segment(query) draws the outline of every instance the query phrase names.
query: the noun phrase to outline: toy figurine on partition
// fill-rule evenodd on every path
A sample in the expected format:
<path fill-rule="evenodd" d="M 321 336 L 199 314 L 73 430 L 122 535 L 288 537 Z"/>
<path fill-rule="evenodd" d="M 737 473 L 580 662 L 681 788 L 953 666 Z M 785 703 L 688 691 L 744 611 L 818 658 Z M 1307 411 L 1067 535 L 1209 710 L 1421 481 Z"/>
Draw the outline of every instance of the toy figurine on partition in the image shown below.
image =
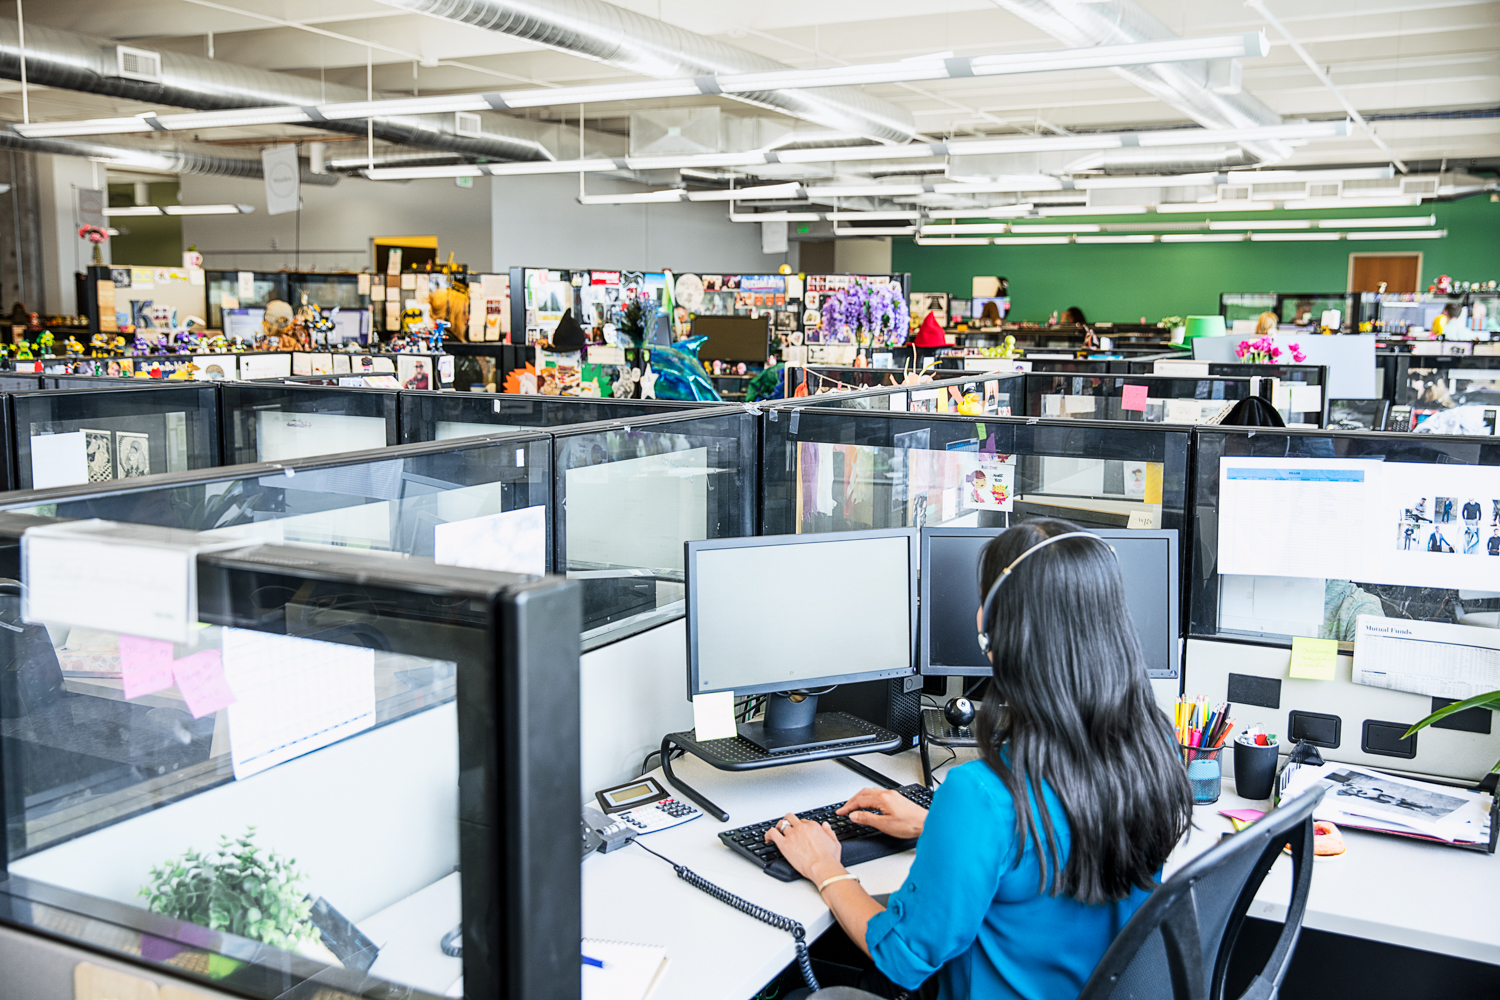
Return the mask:
<path fill-rule="evenodd" d="M 49 331 L 45 331 L 37 338 L 37 344 L 43 357 L 54 357 L 53 347 L 55 342 L 55 336 Z"/>
<path fill-rule="evenodd" d="M 73 336 L 69 335 L 64 345 L 64 350 L 67 355 L 74 356 L 80 356 L 84 354 L 85 350 L 84 345 Z"/>
<path fill-rule="evenodd" d="M 34 360 L 31 342 L 22 339 L 15 344 L 15 356 L 16 360 Z"/>

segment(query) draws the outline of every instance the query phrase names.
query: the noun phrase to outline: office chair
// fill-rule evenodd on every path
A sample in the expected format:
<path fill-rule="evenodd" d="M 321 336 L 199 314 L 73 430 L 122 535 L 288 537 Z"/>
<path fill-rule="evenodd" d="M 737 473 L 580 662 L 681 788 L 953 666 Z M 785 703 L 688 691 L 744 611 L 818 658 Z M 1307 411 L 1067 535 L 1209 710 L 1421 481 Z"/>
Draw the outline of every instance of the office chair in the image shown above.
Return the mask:
<path fill-rule="evenodd" d="M 1079 995 L 1079 1000 L 1223 1000 L 1230 957 L 1250 903 L 1282 849 L 1290 846 L 1294 886 L 1281 933 L 1266 964 L 1238 1000 L 1274 1000 L 1287 972 L 1305 914 L 1313 868 L 1313 811 L 1326 789 L 1318 788 L 1289 801 L 1237 835 L 1230 836 L 1188 864 L 1153 892 L 1116 937 Z"/>

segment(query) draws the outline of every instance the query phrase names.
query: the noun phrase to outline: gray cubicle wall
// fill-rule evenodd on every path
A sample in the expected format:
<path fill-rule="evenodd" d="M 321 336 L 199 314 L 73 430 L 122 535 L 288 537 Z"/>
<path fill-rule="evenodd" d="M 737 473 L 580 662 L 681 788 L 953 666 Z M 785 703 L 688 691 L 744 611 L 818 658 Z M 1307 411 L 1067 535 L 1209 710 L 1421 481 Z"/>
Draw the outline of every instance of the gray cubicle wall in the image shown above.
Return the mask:
<path fill-rule="evenodd" d="M 464 393 L 404 390 L 399 395 L 399 413 L 402 442 L 438 441 L 473 435 L 546 428 L 627 418 L 636 418 L 722 405 L 717 403 L 665 400 L 635 400 L 468 392 Z"/>
<path fill-rule="evenodd" d="M 1258 384 L 1248 377 L 1183 377 L 1164 375 L 1099 375 L 1052 373 L 1033 373 L 1026 375 L 1027 415 L 1039 417 L 1118 420 L 1122 421 L 1187 424 L 1208 422 L 1227 406 L 1255 394 Z M 1288 422 L 1322 426 L 1327 400 L 1319 390 L 1314 409 L 1287 411 Z M 1144 387 L 1145 395 L 1139 400 L 1125 398 L 1129 387 Z M 1299 404 L 1315 402 L 1298 398 Z"/>
<path fill-rule="evenodd" d="M 1329 760 L 1470 781 L 1480 779 L 1500 757 L 1500 733 L 1487 710 L 1473 710 L 1454 727 L 1423 730 L 1408 744 L 1399 740 L 1400 732 L 1445 703 L 1433 697 L 1353 683 L 1353 640 L 1358 614 L 1475 626 L 1491 637 L 1500 619 L 1500 557 L 1490 557 L 1483 543 L 1500 531 L 1500 443 L 1467 437 L 1345 431 L 1206 427 L 1194 431 L 1193 542 L 1188 570 L 1189 639 L 1185 661 L 1185 691 L 1233 703 L 1240 725 L 1259 723 L 1284 738 L 1302 733 L 1318 740 L 1322 755 Z M 1350 560 L 1349 576 L 1227 576 L 1220 574 L 1219 551 L 1223 532 L 1246 532 L 1256 549 L 1289 544 L 1312 548 L 1319 509 L 1330 501 L 1307 490 L 1299 504 L 1265 510 L 1264 518 L 1226 522 L 1221 516 L 1221 466 L 1241 457 L 1290 460 L 1309 468 L 1321 461 L 1374 460 L 1384 472 L 1396 469 L 1396 504 L 1364 499 L 1335 505 L 1330 516 L 1341 522 L 1354 521 L 1367 509 L 1383 519 L 1337 552 Z M 1449 536 L 1454 552 L 1412 552 L 1464 576 L 1494 581 L 1488 588 L 1457 582 L 1451 587 L 1414 586 L 1356 578 L 1355 559 L 1371 549 L 1396 553 L 1402 546 L 1407 507 L 1424 498 L 1433 517 L 1414 523 L 1421 531 L 1413 548 L 1423 549 L 1436 515 L 1437 492 L 1455 467 L 1467 467 L 1474 493 L 1457 492 Z M 1292 639 L 1298 635 L 1339 640 L 1341 653 L 1332 681 L 1289 677 Z M 1478 550 L 1464 553 L 1462 506 L 1471 497 L 1481 503 Z"/>
<path fill-rule="evenodd" d="M 196 557 L 201 626 L 186 643 L 164 644 L 168 661 L 208 660 L 230 698 L 195 704 L 183 672 L 148 694 L 121 692 L 125 635 L 58 621 L 22 626 L 15 673 L 29 682 L 0 684 L 0 717 L 6 724 L 0 799 L 6 849 L 0 856 L 0 927 L 82 945 L 142 974 L 163 972 L 250 998 L 444 996 L 462 976 L 464 997 L 577 1000 L 582 893 L 575 843 L 556 834 L 576 823 L 577 801 L 555 790 L 578 787 L 580 731 L 576 712 L 578 589 L 556 578 L 528 578 L 355 552 L 252 545 Z M 185 852 L 228 853 L 240 837 L 295 866 L 325 935 L 294 946 L 259 928 L 297 931 L 286 913 L 260 909 L 253 883 L 229 886 L 200 912 L 136 895 Z M 37 518 L 0 515 L 0 565 L 6 578 L 21 578 L 19 537 Z M 0 612 L 8 623 L 20 622 L 19 587 L 0 591 Z M 442 958 L 437 942 L 460 926 L 463 958 Z M 127 525 L 125 534 L 143 545 L 145 529 Z"/>

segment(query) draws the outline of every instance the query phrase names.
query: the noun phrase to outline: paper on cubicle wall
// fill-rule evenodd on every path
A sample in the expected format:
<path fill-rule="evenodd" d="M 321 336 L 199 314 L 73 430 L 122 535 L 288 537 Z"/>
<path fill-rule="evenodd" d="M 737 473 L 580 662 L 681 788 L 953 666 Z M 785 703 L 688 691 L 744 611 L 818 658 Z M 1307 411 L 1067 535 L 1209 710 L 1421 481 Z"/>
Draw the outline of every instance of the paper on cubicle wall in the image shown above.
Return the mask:
<path fill-rule="evenodd" d="M 442 564 L 540 576 L 546 572 L 546 538 L 545 505 L 539 505 L 435 525 L 435 542 L 434 561 Z"/>
<path fill-rule="evenodd" d="M 325 413 L 293 413 L 281 411 L 256 411 L 257 461 L 281 461 L 311 456 L 338 454 L 386 447 L 386 422 L 384 418 Z"/>
<path fill-rule="evenodd" d="M 1500 524 L 1492 523 L 1500 509 L 1500 467 L 1401 463 L 1345 458 L 1220 458 L 1218 566 L 1219 574 L 1332 579 L 1403 586 L 1492 591 L 1500 574 L 1500 542 L 1490 556 L 1489 538 L 1500 537 Z"/>
<path fill-rule="evenodd" d="M 1352 679 L 1357 683 L 1432 697 L 1462 700 L 1500 688 L 1500 631 L 1464 625 L 1360 615 L 1357 620 Z"/>
<path fill-rule="evenodd" d="M 434 440 L 440 441 L 479 435 L 504 433 L 529 429 L 523 425 L 482 423 L 462 421 L 437 421 Z"/>
<path fill-rule="evenodd" d="M 709 469 L 705 446 L 681 451 L 567 469 L 564 478 L 566 501 L 566 548 L 569 571 L 641 569 L 675 575 L 683 572 L 684 541 L 708 538 L 707 513 L 708 477 L 719 470 Z"/>
<path fill-rule="evenodd" d="M 89 482 L 89 473 L 85 432 L 81 430 L 67 433 L 36 435 L 29 438 L 32 480 L 31 488 L 36 489 L 84 484 Z"/>
<path fill-rule="evenodd" d="M 228 706 L 231 758 L 235 778 L 240 780 L 374 726 L 375 719 L 374 649 L 243 629 L 223 629 L 223 671 L 237 701 Z"/>

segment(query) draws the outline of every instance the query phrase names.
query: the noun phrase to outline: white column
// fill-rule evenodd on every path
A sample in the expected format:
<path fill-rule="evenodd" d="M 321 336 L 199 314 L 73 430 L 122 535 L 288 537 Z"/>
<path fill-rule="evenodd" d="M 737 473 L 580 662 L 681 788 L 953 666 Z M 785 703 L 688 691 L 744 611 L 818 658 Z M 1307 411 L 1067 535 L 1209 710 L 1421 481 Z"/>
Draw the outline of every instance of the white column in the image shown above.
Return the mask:
<path fill-rule="evenodd" d="M 92 244 L 78 238 L 77 189 L 104 188 L 106 181 L 104 168 L 84 158 L 38 153 L 36 169 L 42 250 L 44 302 L 37 304 L 28 303 L 29 308 L 51 314 L 76 314 L 78 310 L 74 275 L 92 262 Z M 110 262 L 110 245 L 107 241 L 103 247 L 104 261 Z"/>

